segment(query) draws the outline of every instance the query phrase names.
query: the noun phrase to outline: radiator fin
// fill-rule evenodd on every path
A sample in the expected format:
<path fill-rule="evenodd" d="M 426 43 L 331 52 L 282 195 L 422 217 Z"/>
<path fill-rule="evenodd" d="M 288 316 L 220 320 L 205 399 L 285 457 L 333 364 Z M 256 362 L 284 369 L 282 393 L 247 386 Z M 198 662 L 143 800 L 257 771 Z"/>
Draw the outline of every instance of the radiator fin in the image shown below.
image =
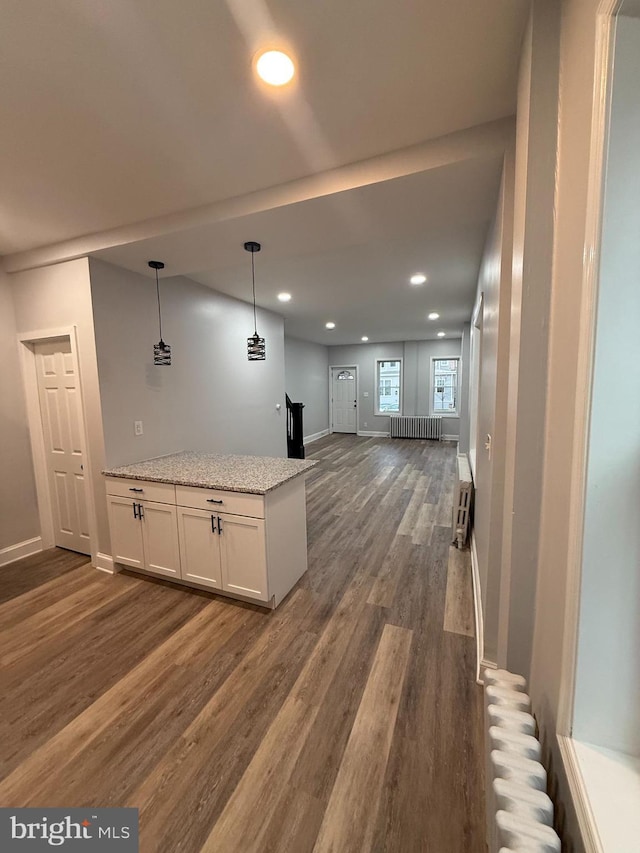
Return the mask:
<path fill-rule="evenodd" d="M 467 542 L 470 526 L 470 518 L 473 490 L 473 482 L 467 455 L 457 454 L 457 488 L 454 497 L 452 525 L 453 531 L 453 543 L 459 548 L 463 548 Z"/>
<path fill-rule="evenodd" d="M 442 417 L 415 416 L 390 416 L 390 437 L 395 438 L 403 438 L 426 439 L 441 440 L 442 436 Z"/>
<path fill-rule="evenodd" d="M 547 774 L 540 760 L 540 745 L 536 735 L 535 721 L 531 713 L 531 702 L 526 692 L 526 682 L 523 677 L 501 670 L 486 669 L 484 675 L 485 695 L 487 843 L 489 853 L 506 853 L 511 850 L 526 850 L 535 853 L 561 853 L 561 842 L 553 827 L 553 805 L 546 793 Z"/>

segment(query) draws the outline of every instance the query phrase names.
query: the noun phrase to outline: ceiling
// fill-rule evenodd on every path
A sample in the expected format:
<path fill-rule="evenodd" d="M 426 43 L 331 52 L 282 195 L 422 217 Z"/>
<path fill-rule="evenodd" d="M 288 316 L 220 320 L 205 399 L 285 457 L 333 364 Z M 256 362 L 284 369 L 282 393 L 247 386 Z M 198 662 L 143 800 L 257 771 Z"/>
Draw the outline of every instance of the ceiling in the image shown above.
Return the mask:
<path fill-rule="evenodd" d="M 241 250 L 244 239 L 260 239 L 265 247 L 257 259 L 259 303 L 284 314 L 288 333 L 328 343 L 319 323 L 330 318 L 339 325 L 330 341 L 354 340 L 354 335 L 389 340 L 428 336 L 423 324 L 424 311 L 442 307 L 443 328 L 454 331 L 469 314 L 483 244 L 496 201 L 501 163 L 494 149 L 446 158 L 405 175 L 401 167 L 378 183 L 356 182 L 296 201 L 238 214 L 232 202 L 346 167 L 512 115 L 515 110 L 517 70 L 528 0 L 422 0 L 323 0 L 322 4 L 287 0 L 181 0 L 69 0 L 61 5 L 38 0 L 7 0 L 0 32 L 0 124 L 0 247 L 8 269 L 18 269 L 87 252 L 141 271 L 150 256 L 163 258 L 171 270 L 241 298 L 248 298 L 248 256 Z M 264 46 L 289 48 L 298 61 L 296 84 L 271 92 L 256 84 L 250 63 L 256 51 Z M 419 294 L 403 288 L 416 263 L 430 276 Z M 295 298 L 284 308 L 273 297 L 279 289 L 290 289 Z M 212 216 L 214 204 L 234 213 Z"/>

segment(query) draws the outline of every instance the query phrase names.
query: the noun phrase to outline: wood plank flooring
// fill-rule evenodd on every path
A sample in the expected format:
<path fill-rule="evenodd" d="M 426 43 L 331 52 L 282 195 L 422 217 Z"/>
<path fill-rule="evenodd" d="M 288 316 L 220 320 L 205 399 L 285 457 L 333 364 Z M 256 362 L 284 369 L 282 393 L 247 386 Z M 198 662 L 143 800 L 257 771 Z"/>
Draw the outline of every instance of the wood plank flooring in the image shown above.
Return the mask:
<path fill-rule="evenodd" d="M 307 455 L 320 461 L 307 480 L 309 570 L 276 612 L 125 573 L 110 577 L 91 568 L 83 556 L 55 549 L 0 569 L 0 658 L 2 665 L 0 704 L 0 806 L 136 806 L 139 810 L 143 853 L 264 853 L 342 853 L 376 851 L 403 853 L 484 853 L 481 692 L 475 681 L 475 645 L 468 555 L 449 547 L 456 447 L 443 443 L 333 435 L 312 444 Z"/>

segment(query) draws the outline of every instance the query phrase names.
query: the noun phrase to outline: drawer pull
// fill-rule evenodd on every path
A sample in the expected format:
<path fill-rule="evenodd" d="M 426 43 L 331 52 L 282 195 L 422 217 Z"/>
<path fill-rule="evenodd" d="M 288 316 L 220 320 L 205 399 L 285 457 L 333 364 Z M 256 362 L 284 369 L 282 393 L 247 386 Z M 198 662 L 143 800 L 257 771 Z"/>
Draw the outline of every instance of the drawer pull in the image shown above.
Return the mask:
<path fill-rule="evenodd" d="M 133 492 L 140 493 L 144 492 L 144 489 L 140 488 L 132 488 L 128 489 Z"/>
<path fill-rule="evenodd" d="M 209 499 L 206 501 L 215 504 L 223 504 L 224 502 L 223 500 Z"/>

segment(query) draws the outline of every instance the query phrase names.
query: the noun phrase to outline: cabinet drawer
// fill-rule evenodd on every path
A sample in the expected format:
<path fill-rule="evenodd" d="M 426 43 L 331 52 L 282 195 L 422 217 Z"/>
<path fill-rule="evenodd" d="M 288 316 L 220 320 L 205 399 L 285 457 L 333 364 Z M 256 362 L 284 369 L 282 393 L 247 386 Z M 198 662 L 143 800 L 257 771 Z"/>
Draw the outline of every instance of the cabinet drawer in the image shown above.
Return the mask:
<path fill-rule="evenodd" d="M 138 480 L 131 480 L 119 478 L 106 477 L 106 486 L 107 494 L 115 496 L 124 497 L 135 498 L 139 500 L 148 500 L 163 503 L 168 503 L 175 504 L 175 485 L 167 483 L 162 483 Z"/>
<path fill-rule="evenodd" d="M 264 518 L 264 499 L 263 495 L 205 489 L 178 485 L 176 489 L 176 503 L 180 506 L 258 518 Z"/>

